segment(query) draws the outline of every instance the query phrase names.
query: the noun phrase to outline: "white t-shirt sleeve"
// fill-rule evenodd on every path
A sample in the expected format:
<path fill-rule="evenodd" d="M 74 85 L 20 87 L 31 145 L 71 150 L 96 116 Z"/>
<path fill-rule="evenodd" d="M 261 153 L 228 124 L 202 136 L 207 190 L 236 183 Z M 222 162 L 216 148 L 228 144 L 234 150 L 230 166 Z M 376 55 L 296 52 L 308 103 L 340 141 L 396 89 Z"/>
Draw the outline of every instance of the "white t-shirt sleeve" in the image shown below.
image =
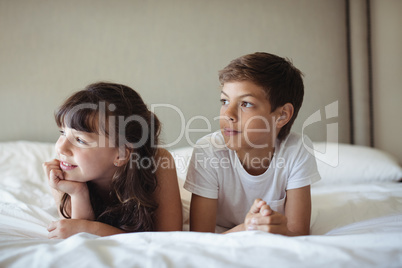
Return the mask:
<path fill-rule="evenodd" d="M 313 148 L 313 145 L 310 139 L 306 136 L 304 136 L 304 143 L 301 137 L 295 145 L 294 150 L 291 150 L 294 157 L 290 166 L 289 175 L 286 190 L 300 188 L 311 184 L 321 179 L 317 169 L 316 161 L 314 155 L 307 150 L 305 146 L 308 146 L 309 148 Z"/>
<path fill-rule="evenodd" d="M 210 148 L 201 149 L 203 148 L 194 148 L 192 156 L 190 161 L 188 170 L 186 180 L 184 184 L 184 188 L 194 194 L 204 197 L 214 199 L 218 199 L 218 191 L 219 189 L 217 172 L 216 168 L 219 168 L 214 165 L 214 161 L 216 157 L 211 153 L 209 151 Z"/>

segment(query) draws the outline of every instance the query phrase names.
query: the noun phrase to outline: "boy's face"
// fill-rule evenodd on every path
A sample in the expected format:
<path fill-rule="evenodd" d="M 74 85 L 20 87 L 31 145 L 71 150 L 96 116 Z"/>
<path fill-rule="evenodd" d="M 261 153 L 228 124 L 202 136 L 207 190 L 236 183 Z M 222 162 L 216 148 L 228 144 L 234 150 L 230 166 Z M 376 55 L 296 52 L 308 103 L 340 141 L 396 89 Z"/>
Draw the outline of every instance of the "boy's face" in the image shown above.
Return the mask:
<path fill-rule="evenodd" d="M 273 149 L 277 135 L 280 129 L 277 128 L 275 122 L 278 116 L 276 111 L 271 113 L 271 105 L 267 98 L 265 93 L 261 87 L 249 81 L 235 81 L 224 83 L 221 93 L 221 98 L 222 106 L 220 112 L 220 127 L 227 147 L 238 152 L 248 152 L 252 150 L 257 150 L 270 151 Z"/>

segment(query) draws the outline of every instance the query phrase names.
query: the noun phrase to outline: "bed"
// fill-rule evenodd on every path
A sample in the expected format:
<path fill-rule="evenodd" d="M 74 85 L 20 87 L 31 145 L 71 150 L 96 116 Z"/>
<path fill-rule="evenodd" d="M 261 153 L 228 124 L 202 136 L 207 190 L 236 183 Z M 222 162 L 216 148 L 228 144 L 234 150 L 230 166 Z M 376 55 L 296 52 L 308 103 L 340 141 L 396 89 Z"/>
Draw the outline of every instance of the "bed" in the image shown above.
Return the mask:
<path fill-rule="evenodd" d="M 172 151 L 176 162 L 183 206 L 184 217 L 183 221 L 185 232 L 157 232 L 122 234 L 106 237 L 100 237 L 82 232 L 64 240 L 48 240 L 46 227 L 50 222 L 57 219 L 57 211 L 41 167 L 41 163 L 55 156 L 53 144 L 35 142 L 20 141 L 0 143 L 0 267 L 320 267 L 324 266 L 337 267 L 402 267 L 402 182 L 402 171 L 396 160 L 384 152 L 366 147 L 342 144 L 314 143 L 314 149 L 317 155 L 317 163 L 322 180 L 312 186 L 312 203 L 311 236 L 288 237 L 255 231 L 242 232 L 225 235 L 219 234 L 188 232 L 188 215 L 190 196 L 182 187 L 186 172 L 186 167 L 191 154 L 191 148 L 183 148 Z"/>

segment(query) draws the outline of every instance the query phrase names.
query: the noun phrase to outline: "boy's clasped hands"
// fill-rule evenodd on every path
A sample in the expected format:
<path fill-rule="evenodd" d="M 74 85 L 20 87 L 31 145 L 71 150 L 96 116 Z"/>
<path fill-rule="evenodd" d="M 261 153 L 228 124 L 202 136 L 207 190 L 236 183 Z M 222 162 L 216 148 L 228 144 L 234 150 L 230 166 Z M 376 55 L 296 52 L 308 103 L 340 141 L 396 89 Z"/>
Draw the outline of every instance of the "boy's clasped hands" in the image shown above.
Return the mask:
<path fill-rule="evenodd" d="M 250 209 L 245 218 L 244 225 L 246 231 L 257 230 L 276 234 L 280 234 L 285 235 L 288 233 L 287 222 L 287 217 L 284 215 L 271 209 L 271 207 L 264 201 L 260 199 L 256 199 Z"/>

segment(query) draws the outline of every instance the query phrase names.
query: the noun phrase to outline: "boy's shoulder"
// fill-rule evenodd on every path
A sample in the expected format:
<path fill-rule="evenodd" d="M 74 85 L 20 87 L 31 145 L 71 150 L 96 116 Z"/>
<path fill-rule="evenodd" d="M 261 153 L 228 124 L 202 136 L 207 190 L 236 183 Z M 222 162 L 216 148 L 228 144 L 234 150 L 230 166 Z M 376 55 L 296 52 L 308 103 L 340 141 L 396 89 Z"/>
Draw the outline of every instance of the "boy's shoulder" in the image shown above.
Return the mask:
<path fill-rule="evenodd" d="M 287 153 L 296 153 L 301 151 L 306 152 L 311 149 L 313 149 L 313 144 L 312 142 L 307 135 L 303 135 L 299 133 L 291 132 L 290 132 L 288 136 L 279 144 L 280 151 L 282 151 L 282 154 Z"/>
<path fill-rule="evenodd" d="M 291 131 L 288 135 L 281 143 L 282 146 L 286 146 L 287 147 L 302 143 L 303 141 L 302 135 L 299 133 L 293 132 Z"/>

